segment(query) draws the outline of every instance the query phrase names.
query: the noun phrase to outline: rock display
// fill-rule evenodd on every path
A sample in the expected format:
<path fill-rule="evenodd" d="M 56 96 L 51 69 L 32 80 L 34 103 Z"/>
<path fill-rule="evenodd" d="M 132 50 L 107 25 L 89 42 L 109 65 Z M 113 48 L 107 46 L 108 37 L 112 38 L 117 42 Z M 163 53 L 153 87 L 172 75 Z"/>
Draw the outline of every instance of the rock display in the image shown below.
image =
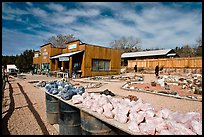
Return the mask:
<path fill-rule="evenodd" d="M 45 86 L 45 90 L 51 94 L 56 95 L 60 97 L 65 100 L 69 100 L 71 99 L 73 95 L 81 95 L 85 92 L 85 88 L 82 86 L 77 87 L 73 85 L 70 83 L 68 83 L 64 81 L 50 81 L 52 82 L 47 82 L 47 84 Z"/>
<path fill-rule="evenodd" d="M 72 98 L 73 103 L 82 103 L 84 107 L 100 114 L 105 116 L 105 117 L 110 119 L 114 119 L 119 122 L 124 124 L 128 124 L 128 129 L 136 133 L 140 133 L 144 135 L 202 135 L 202 118 L 200 114 L 196 112 L 189 112 L 184 114 L 177 112 L 172 112 L 171 110 L 163 108 L 157 112 L 149 103 L 144 103 L 142 99 L 140 98 L 136 101 L 131 100 L 127 98 L 116 98 L 109 95 L 102 94 L 89 93 L 85 92 L 81 95 L 74 95 Z"/>
<path fill-rule="evenodd" d="M 168 76 L 159 76 L 157 80 L 155 81 L 151 81 L 151 83 L 135 82 L 128 82 L 122 87 L 123 89 L 140 91 L 158 94 L 165 95 L 177 98 L 180 98 L 194 100 L 202 101 L 202 75 L 198 74 L 192 74 L 190 73 L 186 76 L 188 77 L 182 77 Z"/>

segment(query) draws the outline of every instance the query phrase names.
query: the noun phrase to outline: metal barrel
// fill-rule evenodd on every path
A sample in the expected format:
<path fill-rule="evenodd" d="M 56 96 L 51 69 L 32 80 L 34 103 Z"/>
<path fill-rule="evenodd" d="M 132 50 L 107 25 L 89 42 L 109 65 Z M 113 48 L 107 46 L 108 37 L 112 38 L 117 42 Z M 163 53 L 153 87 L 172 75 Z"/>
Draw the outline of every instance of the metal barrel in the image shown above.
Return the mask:
<path fill-rule="evenodd" d="M 116 135 L 116 134 L 111 128 L 112 126 L 91 115 L 81 110 L 80 112 L 81 118 L 82 136 L 83 135 Z"/>
<path fill-rule="evenodd" d="M 64 102 L 60 100 L 59 103 L 59 134 L 62 135 L 81 135 L 81 127 L 80 110 L 78 108 L 68 105 L 70 104 L 64 103 Z"/>
<path fill-rule="evenodd" d="M 112 127 L 111 129 L 118 135 L 130 135 L 130 134 L 116 127 Z"/>
<path fill-rule="evenodd" d="M 46 111 L 47 119 L 50 124 L 58 124 L 59 110 L 59 100 L 56 98 L 46 93 Z"/>

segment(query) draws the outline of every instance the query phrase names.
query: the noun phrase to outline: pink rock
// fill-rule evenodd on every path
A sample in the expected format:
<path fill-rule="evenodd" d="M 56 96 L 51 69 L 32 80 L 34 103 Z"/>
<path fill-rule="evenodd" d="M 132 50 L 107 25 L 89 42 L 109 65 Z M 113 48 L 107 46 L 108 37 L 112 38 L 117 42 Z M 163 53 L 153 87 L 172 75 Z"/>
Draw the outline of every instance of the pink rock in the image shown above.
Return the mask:
<path fill-rule="evenodd" d="M 74 104 L 78 104 L 83 102 L 83 97 L 80 95 L 76 95 L 72 96 L 72 101 Z"/>
<path fill-rule="evenodd" d="M 136 133 L 139 133 L 140 131 L 138 124 L 134 121 L 131 121 L 128 126 L 128 129 Z"/>

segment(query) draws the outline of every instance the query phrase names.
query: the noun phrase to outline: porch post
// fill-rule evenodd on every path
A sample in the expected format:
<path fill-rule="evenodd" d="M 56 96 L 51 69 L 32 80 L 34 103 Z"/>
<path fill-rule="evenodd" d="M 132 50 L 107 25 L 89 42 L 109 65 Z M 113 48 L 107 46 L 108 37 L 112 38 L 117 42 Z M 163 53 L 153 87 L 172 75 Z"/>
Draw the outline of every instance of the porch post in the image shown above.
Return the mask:
<path fill-rule="evenodd" d="M 58 68 L 58 61 L 59 60 L 55 59 L 55 69 L 57 72 Z"/>
<path fill-rule="evenodd" d="M 70 55 L 69 60 L 69 77 L 72 78 L 72 57 Z"/>

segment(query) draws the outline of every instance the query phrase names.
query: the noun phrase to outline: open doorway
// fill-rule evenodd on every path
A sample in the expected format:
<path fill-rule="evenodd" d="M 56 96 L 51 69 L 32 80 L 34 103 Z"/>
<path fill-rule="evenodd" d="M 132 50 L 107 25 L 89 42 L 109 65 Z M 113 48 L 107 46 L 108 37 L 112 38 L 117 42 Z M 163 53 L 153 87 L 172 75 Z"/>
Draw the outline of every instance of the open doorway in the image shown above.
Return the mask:
<path fill-rule="evenodd" d="M 82 73 L 82 67 L 83 53 L 85 52 L 80 52 L 82 53 L 79 53 L 73 56 L 72 62 L 73 60 L 72 67 L 73 73 L 75 73 L 76 77 L 81 77 Z"/>
<path fill-rule="evenodd" d="M 69 73 L 69 61 L 64 61 L 64 71 L 67 73 Z"/>

